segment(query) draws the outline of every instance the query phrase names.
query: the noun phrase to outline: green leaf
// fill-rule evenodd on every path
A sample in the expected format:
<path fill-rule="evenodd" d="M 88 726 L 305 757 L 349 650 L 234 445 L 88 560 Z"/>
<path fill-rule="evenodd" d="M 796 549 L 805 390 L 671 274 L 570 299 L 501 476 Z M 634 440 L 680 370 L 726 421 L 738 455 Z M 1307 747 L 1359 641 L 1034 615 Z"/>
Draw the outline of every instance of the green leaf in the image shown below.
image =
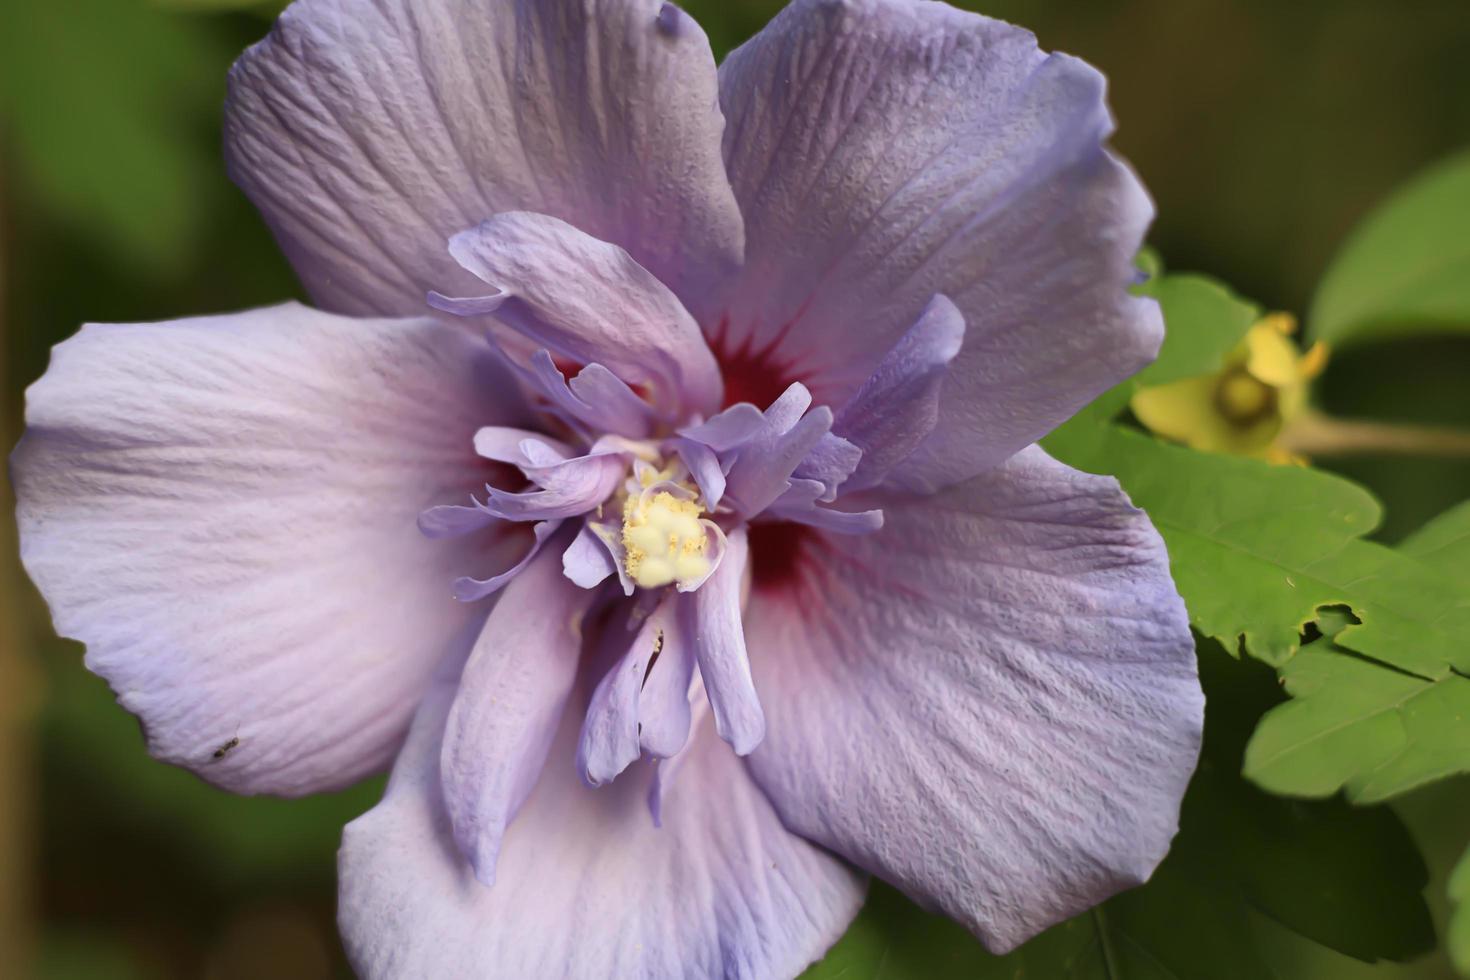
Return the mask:
<path fill-rule="evenodd" d="M 1453 964 L 1462 976 L 1470 977 L 1470 850 L 1466 851 L 1452 874 L 1448 888 L 1450 899 L 1455 905 L 1449 924 L 1446 937 L 1446 946 Z"/>
<path fill-rule="evenodd" d="M 1419 176 L 1384 202 L 1359 226 L 1331 264 L 1314 300 L 1311 319 L 1313 336 L 1339 346 L 1372 338 L 1381 339 L 1427 332 L 1470 331 L 1470 195 L 1470 152 L 1455 157 Z"/>
<path fill-rule="evenodd" d="M 1409 537 L 1400 545 L 1399 550 L 1433 567 L 1461 586 L 1470 587 L 1470 500 L 1439 515 Z"/>
<path fill-rule="evenodd" d="M 1135 504 L 1146 510 L 1168 545 L 1174 577 L 1197 629 L 1235 651 L 1243 642 L 1247 653 L 1273 664 L 1283 663 L 1297 650 L 1302 630 L 1324 605 L 1354 605 L 1358 594 L 1331 581 L 1333 569 L 1322 563 L 1377 525 L 1380 509 L 1370 493 L 1347 481 L 1309 468 L 1270 465 L 1256 460 L 1199 452 L 1164 443 L 1122 426 L 1081 423 L 1061 428 L 1043 443 L 1054 455 L 1079 469 L 1116 476 Z"/>
<path fill-rule="evenodd" d="M 1354 617 L 1330 630 L 1331 640 L 1310 645 L 1280 671 L 1292 701 L 1273 710 L 1262 721 L 1246 753 L 1245 775 L 1272 792 L 1314 797 L 1345 790 L 1349 799 L 1360 803 L 1386 800 L 1434 780 L 1470 771 L 1470 665 L 1464 637 L 1470 626 L 1470 503 L 1445 512 L 1404 542 L 1398 552 L 1358 541 L 1332 559 L 1334 574 L 1352 581 Z"/>
<path fill-rule="evenodd" d="M 1203 759 L 1182 807 L 1180 835 L 1150 882 L 1051 929 L 1006 956 L 989 956 L 957 924 L 923 913 L 886 886 L 878 886 L 849 934 L 806 976 L 807 980 L 900 980 L 922 977 L 965 977 L 977 980 L 1241 980 L 1270 980 L 1281 976 L 1259 949 L 1255 924 L 1262 915 L 1298 936 L 1366 960 L 1411 958 L 1433 945 L 1432 924 L 1421 893 L 1428 875 L 1405 829 L 1390 810 L 1352 808 L 1340 802 L 1304 803 L 1271 797 L 1244 782 L 1238 774 L 1241 745 L 1265 701 L 1275 695 L 1253 664 L 1233 662 L 1211 645 L 1202 651 L 1201 667 L 1211 707 Z"/>
<path fill-rule="evenodd" d="M 1157 360 L 1134 378 L 1135 386 L 1157 385 L 1219 371 L 1229 353 L 1261 315 L 1259 307 L 1237 296 L 1222 283 L 1204 275 L 1186 273 L 1165 275 L 1150 280 L 1137 292 L 1157 299 L 1165 318 L 1166 336 Z"/>
<path fill-rule="evenodd" d="M 1454 673 L 1433 680 L 1397 671 L 1345 652 L 1325 641 L 1308 645 L 1280 671 L 1291 700 L 1269 712 L 1260 724 L 1245 753 L 1245 775 L 1271 792 L 1309 797 L 1326 797 L 1345 789 L 1348 799 L 1358 804 L 1382 801 L 1440 778 L 1470 771 L 1470 680 Z"/>

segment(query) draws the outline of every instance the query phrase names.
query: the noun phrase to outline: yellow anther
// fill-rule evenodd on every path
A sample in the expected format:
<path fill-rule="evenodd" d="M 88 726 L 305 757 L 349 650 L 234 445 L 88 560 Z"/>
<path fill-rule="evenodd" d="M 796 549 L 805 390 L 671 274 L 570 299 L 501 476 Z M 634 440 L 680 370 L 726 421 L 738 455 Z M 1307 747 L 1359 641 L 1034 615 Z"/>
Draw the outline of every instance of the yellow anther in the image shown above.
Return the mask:
<path fill-rule="evenodd" d="M 655 588 L 675 583 L 682 585 L 694 583 L 706 576 L 711 565 L 706 555 L 708 536 L 701 519 L 703 512 L 696 498 L 684 499 L 666 490 L 630 495 L 625 503 L 622 540 L 626 554 L 625 569 L 635 585 L 644 588 Z M 640 481 L 648 488 L 661 481 L 645 476 Z"/>

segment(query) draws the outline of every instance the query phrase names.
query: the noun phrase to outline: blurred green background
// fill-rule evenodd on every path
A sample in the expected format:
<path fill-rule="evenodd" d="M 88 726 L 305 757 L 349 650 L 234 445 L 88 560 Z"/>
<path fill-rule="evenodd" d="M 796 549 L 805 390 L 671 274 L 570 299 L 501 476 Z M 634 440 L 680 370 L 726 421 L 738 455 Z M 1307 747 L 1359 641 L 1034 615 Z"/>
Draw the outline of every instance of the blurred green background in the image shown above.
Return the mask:
<path fill-rule="evenodd" d="M 1160 209 L 1152 240 L 1172 268 L 1209 270 L 1268 307 L 1306 314 L 1317 279 L 1355 220 L 1404 179 L 1470 140 L 1470 2 L 1456 0 L 996 0 L 971 6 L 1033 28 L 1045 47 L 1081 54 L 1110 75 L 1120 148 L 1141 173 Z M 334 855 L 340 826 L 375 800 L 379 782 L 330 798 L 296 801 L 231 798 L 146 758 L 136 725 L 81 666 L 79 647 L 54 639 L 44 607 L 14 561 L 13 527 L 7 517 L 0 535 L 0 975 L 54 978 L 314 978 L 345 975 L 333 927 Z M 19 434 L 24 388 L 44 370 L 48 349 L 83 322 L 158 319 L 276 302 L 300 291 L 262 224 L 224 176 L 218 141 L 225 73 L 236 54 L 267 31 L 269 10 L 224 0 L 0 0 L 0 414 L 7 448 Z M 1356 350 L 1335 359 L 1319 389 L 1324 407 L 1340 415 L 1470 426 L 1470 342 L 1444 338 Z M 1372 487 L 1388 504 L 1383 537 L 1392 541 L 1470 493 L 1470 464 L 1369 458 L 1326 464 Z M 1434 870 L 1429 899 L 1441 916 L 1445 868 L 1466 842 L 1470 789 L 1450 782 L 1397 804 Z M 1304 953 L 1284 941 L 1278 951 L 1285 976 L 1319 978 L 1448 976 L 1442 959 L 1375 968 Z M 780 4 L 755 0 L 689 0 L 721 53 L 760 27 Z"/>

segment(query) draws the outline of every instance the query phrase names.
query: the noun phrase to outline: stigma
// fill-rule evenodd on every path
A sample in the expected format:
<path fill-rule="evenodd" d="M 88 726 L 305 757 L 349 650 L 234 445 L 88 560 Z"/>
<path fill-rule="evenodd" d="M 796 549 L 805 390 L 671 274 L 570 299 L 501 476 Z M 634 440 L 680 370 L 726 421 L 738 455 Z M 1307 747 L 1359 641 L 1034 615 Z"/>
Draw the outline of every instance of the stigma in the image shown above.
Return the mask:
<path fill-rule="evenodd" d="M 686 590 L 694 588 L 710 574 L 708 524 L 697 491 L 682 482 L 669 480 L 670 473 L 645 471 L 641 478 L 642 490 L 627 495 L 623 510 L 622 542 L 625 553 L 624 564 L 628 578 L 638 587 L 649 589 L 675 584 Z"/>

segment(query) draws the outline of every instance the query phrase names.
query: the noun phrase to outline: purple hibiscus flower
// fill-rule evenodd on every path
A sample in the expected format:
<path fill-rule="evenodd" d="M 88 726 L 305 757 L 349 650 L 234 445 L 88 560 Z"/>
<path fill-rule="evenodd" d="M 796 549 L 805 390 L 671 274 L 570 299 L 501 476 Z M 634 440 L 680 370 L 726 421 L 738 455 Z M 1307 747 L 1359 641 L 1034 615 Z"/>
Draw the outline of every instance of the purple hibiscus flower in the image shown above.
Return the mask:
<path fill-rule="evenodd" d="M 855 916 L 870 872 L 961 921 L 997 951 L 1148 877 L 1168 847 L 1200 737 L 1202 706 L 1189 631 L 1159 537 L 1113 481 L 1072 471 L 1032 445 L 1059 422 L 1153 357 L 1162 334 L 1156 307 L 1125 292 L 1151 208 L 1136 178 L 1103 147 L 1111 128 L 1100 75 L 1077 59 L 1040 53 L 1028 32 L 931 2 L 799 0 L 717 69 L 699 26 L 658 0 L 299 0 L 232 72 L 227 157 L 318 303 L 161 324 L 90 326 L 62 346 L 28 398 L 28 431 L 13 460 L 25 562 L 65 633 L 144 724 L 151 753 L 233 791 L 301 794 L 341 787 L 396 761 L 384 801 L 344 832 L 339 920 L 352 963 L 367 977 L 791 977 L 823 953 Z"/>

